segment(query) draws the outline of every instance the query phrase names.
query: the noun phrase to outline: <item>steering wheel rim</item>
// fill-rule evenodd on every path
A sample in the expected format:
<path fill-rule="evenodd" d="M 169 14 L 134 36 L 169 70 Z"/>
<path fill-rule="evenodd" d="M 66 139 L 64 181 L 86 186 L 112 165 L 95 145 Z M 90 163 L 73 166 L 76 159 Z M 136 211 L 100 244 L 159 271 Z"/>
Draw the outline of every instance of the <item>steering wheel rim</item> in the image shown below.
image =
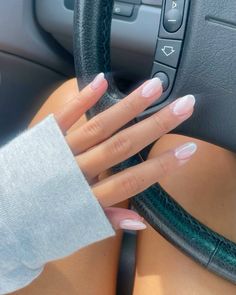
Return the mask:
<path fill-rule="evenodd" d="M 215 232 L 200 222 L 183 209 L 160 185 L 156 184 L 132 199 L 132 203 L 137 210 L 148 222 L 157 231 L 166 239 L 184 253 L 209 270 L 222 277 L 236 284 L 236 244 Z M 119 101 L 124 96 L 117 88 L 111 74 L 110 55 L 110 38 L 112 14 L 114 1 L 110 0 L 76 0 L 75 5 L 74 28 L 74 51 L 76 72 L 80 89 L 89 84 L 97 73 L 101 72 L 105 73 L 110 85 L 108 91 L 98 103 L 87 114 L 89 118 L 108 108 Z M 234 145 L 230 145 L 228 140 L 217 140 L 214 136 L 196 131 L 193 127 L 196 125 L 193 121 L 184 125 L 177 131 L 178 133 L 200 138 L 217 144 L 235 150 Z M 142 156 L 138 154 L 114 168 L 115 173 L 116 172 L 142 162 Z M 192 9 L 204 9 L 203 0 L 194 2 Z M 177 97 L 174 91 L 170 100 L 172 100 Z M 162 107 L 170 101 L 167 100 Z M 203 94 L 208 95 L 207 90 Z M 202 7 L 198 6 L 201 1 Z M 148 116 L 147 112 L 143 117 Z M 193 66 L 190 64 L 189 69 Z M 156 111 L 155 107 L 152 111 Z M 203 112 L 200 108 L 199 112 Z"/>

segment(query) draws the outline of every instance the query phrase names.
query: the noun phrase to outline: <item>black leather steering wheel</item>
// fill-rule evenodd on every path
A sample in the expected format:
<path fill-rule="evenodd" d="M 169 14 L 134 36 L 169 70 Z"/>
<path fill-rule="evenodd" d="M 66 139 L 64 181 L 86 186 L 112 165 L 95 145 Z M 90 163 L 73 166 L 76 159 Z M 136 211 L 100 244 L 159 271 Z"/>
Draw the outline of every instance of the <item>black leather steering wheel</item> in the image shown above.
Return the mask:
<path fill-rule="evenodd" d="M 140 116 L 137 120 L 143 119 L 177 98 L 189 93 L 193 93 L 197 99 L 196 110 L 193 117 L 173 132 L 194 137 L 219 145 L 235 152 L 236 148 L 236 56 L 236 0 L 191 0 L 189 4 L 188 19 L 181 58 L 173 88 L 167 99 L 159 105 L 151 108 Z M 160 233 L 169 241 L 183 252 L 205 267 L 231 282 L 236 283 L 236 244 L 213 231 L 204 225 L 189 214 L 178 204 L 157 184 L 132 199 L 132 203 L 140 214 Z M 75 64 L 79 86 L 83 88 L 100 72 L 105 72 L 110 82 L 109 90 L 99 102 L 87 115 L 91 117 L 118 102 L 124 96 L 117 88 L 112 78 L 110 62 L 110 38 L 113 4 L 114 0 L 76 0 L 75 6 L 74 39 Z M 115 171 L 142 162 L 141 154 L 136 156 L 116 167 Z"/>

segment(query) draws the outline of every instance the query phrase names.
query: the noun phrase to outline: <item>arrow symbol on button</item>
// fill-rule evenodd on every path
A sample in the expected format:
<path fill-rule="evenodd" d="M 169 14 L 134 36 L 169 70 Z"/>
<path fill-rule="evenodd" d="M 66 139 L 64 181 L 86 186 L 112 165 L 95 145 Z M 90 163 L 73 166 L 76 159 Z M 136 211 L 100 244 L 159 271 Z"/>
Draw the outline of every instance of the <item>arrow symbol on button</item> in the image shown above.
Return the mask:
<path fill-rule="evenodd" d="M 168 56 L 172 55 L 175 51 L 173 46 L 164 46 L 164 48 L 162 48 L 163 53 L 168 57 Z"/>
<path fill-rule="evenodd" d="M 177 2 L 176 1 L 172 1 L 172 9 L 175 9 L 177 6 Z"/>

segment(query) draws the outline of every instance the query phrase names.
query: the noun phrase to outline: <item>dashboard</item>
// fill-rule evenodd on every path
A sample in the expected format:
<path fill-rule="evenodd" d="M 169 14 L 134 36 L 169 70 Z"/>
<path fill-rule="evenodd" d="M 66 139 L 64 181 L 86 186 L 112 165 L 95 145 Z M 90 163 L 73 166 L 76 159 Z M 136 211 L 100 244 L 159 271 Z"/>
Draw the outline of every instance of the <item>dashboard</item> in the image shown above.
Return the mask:
<path fill-rule="evenodd" d="M 73 56 L 73 16 L 74 0 L 9 0 L 0 2 L 0 52 L 1 62 L 0 137 L 0 143 L 6 141 L 6 136 L 10 138 L 17 132 L 25 128 L 36 111 L 53 89 L 67 79 L 75 76 Z M 111 41 L 112 70 L 123 92 L 129 91 L 145 80 L 157 74 L 162 79 L 165 90 L 161 101 L 165 101 L 171 92 L 177 72 L 182 49 L 187 17 L 188 0 L 163 0 L 121 0 L 115 1 L 112 26 Z M 164 16 L 170 9 L 170 17 L 177 17 L 176 24 L 172 23 L 169 29 L 164 22 Z M 180 12 L 180 18 L 178 14 L 173 16 L 173 9 Z"/>
<path fill-rule="evenodd" d="M 159 27 L 160 21 L 162 0 L 127 0 L 125 1 L 116 1 L 114 7 L 114 11 L 112 27 L 111 42 L 111 47 L 112 63 L 114 71 L 117 75 L 135 81 L 146 79 L 150 74 L 157 41 Z M 73 55 L 73 42 L 72 38 L 73 26 L 73 12 L 74 0 L 56 0 L 52 1 L 42 0 L 36 0 L 36 15 L 39 23 L 43 29 L 51 34 L 55 39 L 61 45 L 69 52 Z"/>
<path fill-rule="evenodd" d="M 181 53 L 187 18 L 189 0 L 166 0 L 163 5 L 162 0 L 122 0 L 114 3 L 111 39 L 111 45 L 112 65 L 115 76 L 133 82 L 143 81 L 151 76 L 157 76 L 162 80 L 164 88 L 164 93 L 159 103 L 167 98 L 172 90 Z M 52 35 L 55 40 L 73 55 L 73 40 L 72 36 L 73 28 L 73 20 L 74 0 L 56 0 L 52 1 L 42 0 L 36 0 L 36 15 L 39 22 L 43 29 Z"/>

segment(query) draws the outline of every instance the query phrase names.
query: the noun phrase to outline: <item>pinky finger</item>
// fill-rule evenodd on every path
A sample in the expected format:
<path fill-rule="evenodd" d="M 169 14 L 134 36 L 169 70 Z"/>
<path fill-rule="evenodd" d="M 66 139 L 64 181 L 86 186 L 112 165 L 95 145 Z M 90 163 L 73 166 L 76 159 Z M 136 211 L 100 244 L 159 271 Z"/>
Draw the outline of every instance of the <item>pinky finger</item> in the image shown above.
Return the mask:
<path fill-rule="evenodd" d="M 54 115 L 63 133 L 66 133 L 68 129 L 78 121 L 92 106 L 96 104 L 96 103 L 104 94 L 107 89 L 108 84 L 105 78 L 103 73 L 98 74 L 94 80 L 86 87 L 80 92 L 78 92 L 78 97 L 73 99 L 63 106 L 63 108 L 56 113 Z"/>
<path fill-rule="evenodd" d="M 120 208 L 111 207 L 109 208 L 104 209 L 104 211 L 112 225 L 114 229 L 138 230 L 142 230 L 146 229 L 146 225 L 143 222 L 143 218 L 137 213 L 131 210 Z"/>

